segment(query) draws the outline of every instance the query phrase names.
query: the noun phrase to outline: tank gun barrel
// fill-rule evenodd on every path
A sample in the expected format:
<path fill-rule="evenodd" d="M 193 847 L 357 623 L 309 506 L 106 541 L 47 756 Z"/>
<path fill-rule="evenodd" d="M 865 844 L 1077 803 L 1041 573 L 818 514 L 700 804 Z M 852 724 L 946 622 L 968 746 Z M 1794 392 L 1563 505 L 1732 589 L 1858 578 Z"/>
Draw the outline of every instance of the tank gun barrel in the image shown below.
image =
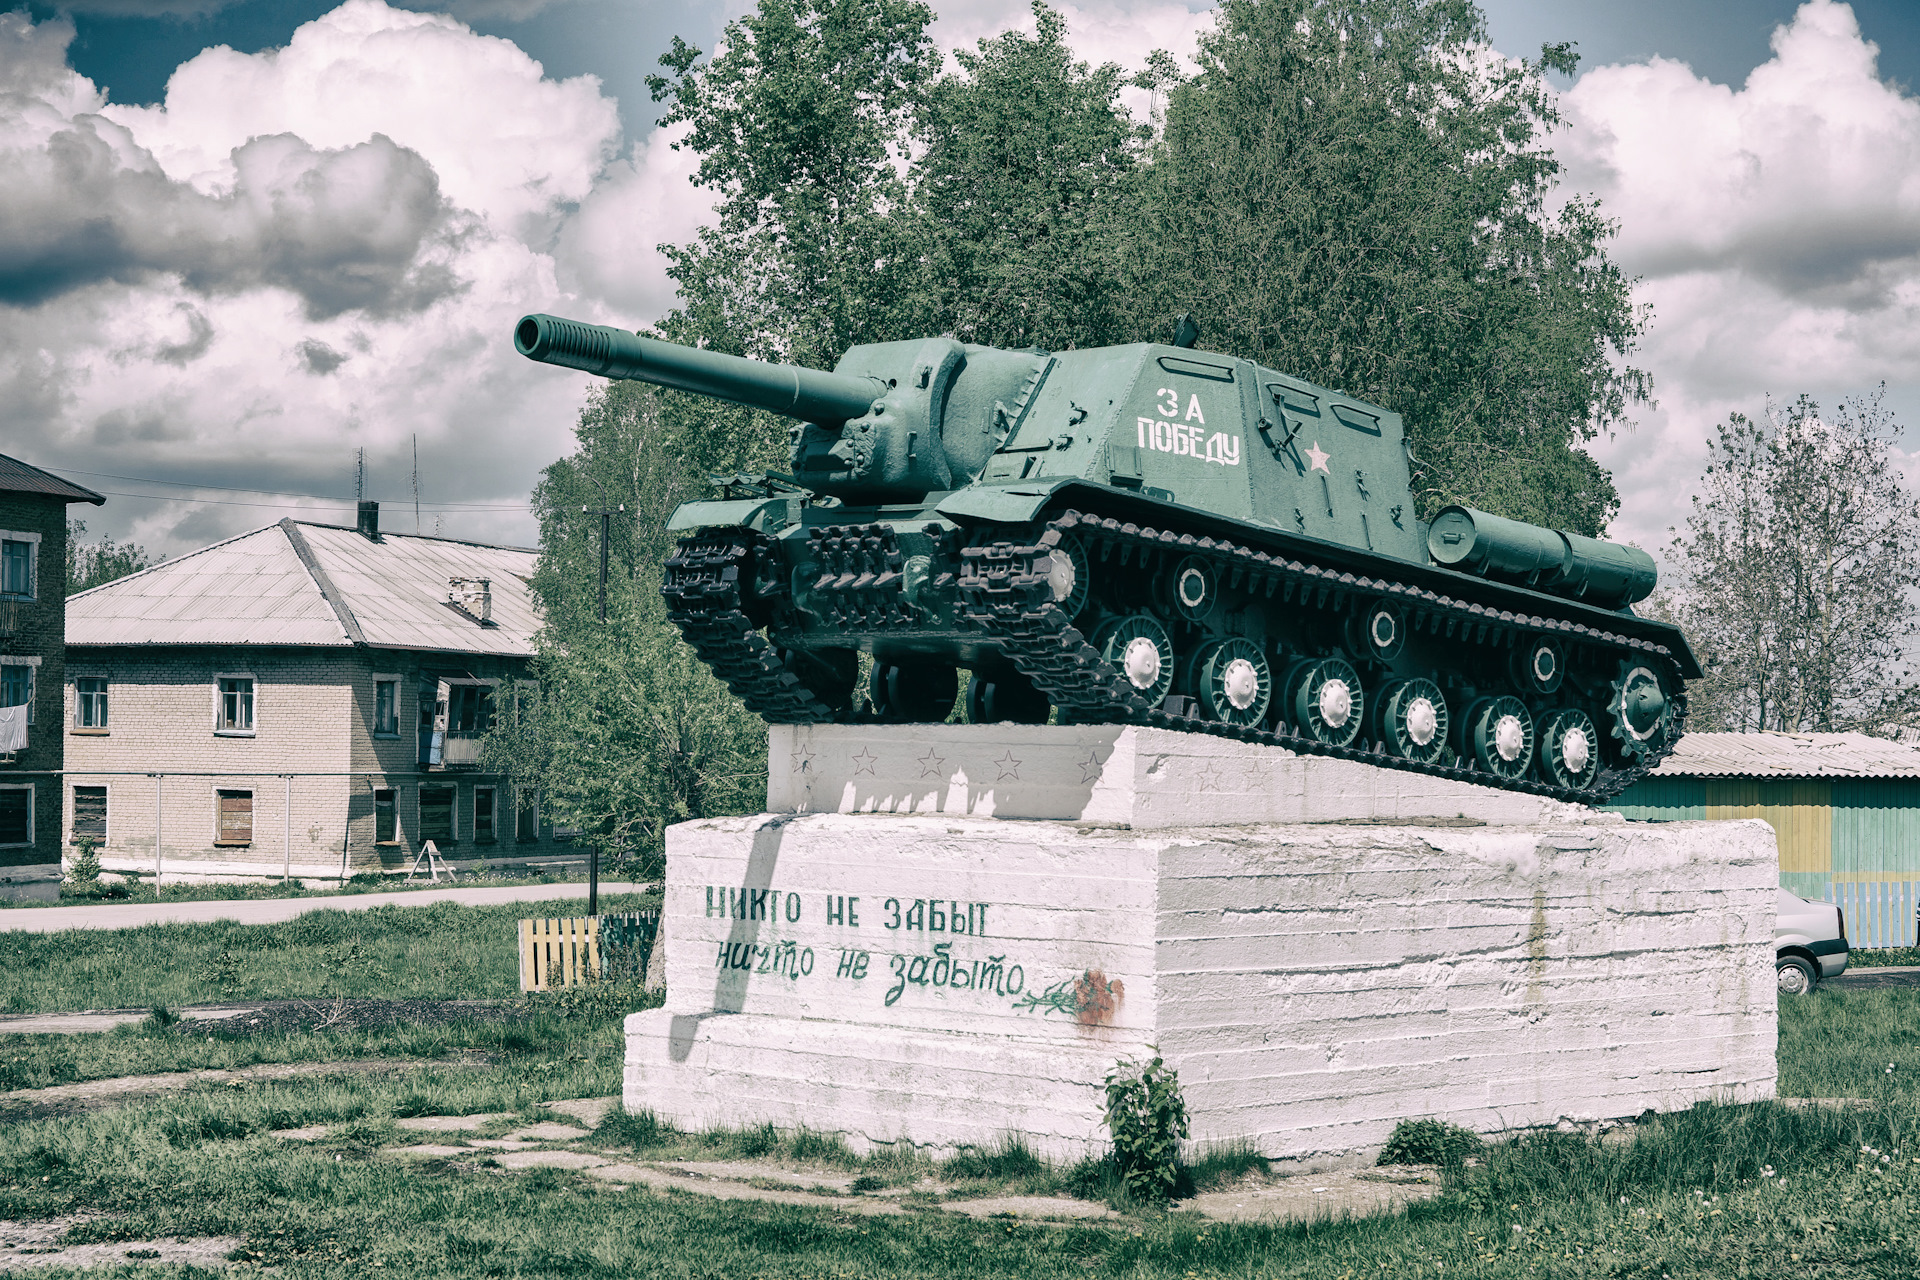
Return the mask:
<path fill-rule="evenodd" d="M 614 379 L 637 380 L 778 413 L 802 421 L 835 426 L 864 415 L 890 389 L 882 379 L 839 374 L 735 356 L 644 337 L 630 331 L 534 313 L 522 318 L 515 327 L 515 348 L 527 358 Z"/>

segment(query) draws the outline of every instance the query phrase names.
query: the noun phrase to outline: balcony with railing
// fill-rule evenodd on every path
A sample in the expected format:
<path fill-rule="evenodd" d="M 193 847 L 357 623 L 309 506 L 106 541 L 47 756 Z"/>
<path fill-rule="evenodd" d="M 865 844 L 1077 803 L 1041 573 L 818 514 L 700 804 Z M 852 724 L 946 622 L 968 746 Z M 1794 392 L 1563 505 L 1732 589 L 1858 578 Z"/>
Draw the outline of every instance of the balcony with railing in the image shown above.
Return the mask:
<path fill-rule="evenodd" d="M 444 736 L 440 763 L 446 768 L 473 768 L 479 766 L 485 732 L 475 731 L 448 731 Z"/>

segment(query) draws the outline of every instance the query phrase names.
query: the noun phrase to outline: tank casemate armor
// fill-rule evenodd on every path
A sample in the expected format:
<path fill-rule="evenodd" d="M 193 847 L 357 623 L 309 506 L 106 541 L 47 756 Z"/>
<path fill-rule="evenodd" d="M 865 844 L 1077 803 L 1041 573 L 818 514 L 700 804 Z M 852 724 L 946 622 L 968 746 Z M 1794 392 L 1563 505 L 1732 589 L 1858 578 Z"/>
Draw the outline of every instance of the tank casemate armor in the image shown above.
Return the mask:
<path fill-rule="evenodd" d="M 1181 345 L 1140 344 L 1058 353 L 1000 350 L 939 338 L 853 346 L 831 374 L 681 346 L 606 327 L 533 314 L 516 326 L 516 348 L 534 360 L 693 392 L 790 416 L 791 475 L 723 478 L 718 499 L 684 504 L 670 522 L 684 536 L 662 582 L 669 613 L 701 657 L 754 710 L 772 722 L 945 721 L 968 668 L 967 713 L 975 721 L 1131 722 L 1204 732 L 1594 803 L 1610 798 L 1667 755 L 1683 730 L 1686 680 L 1701 672 L 1677 628 L 1630 612 L 1656 582 L 1652 558 L 1636 549 L 1451 506 L 1426 525 L 1414 517 L 1404 424 L 1394 412 L 1239 359 L 1192 349 L 1193 326 L 1181 325 Z M 859 651 L 874 658 L 864 699 L 855 688 Z"/>

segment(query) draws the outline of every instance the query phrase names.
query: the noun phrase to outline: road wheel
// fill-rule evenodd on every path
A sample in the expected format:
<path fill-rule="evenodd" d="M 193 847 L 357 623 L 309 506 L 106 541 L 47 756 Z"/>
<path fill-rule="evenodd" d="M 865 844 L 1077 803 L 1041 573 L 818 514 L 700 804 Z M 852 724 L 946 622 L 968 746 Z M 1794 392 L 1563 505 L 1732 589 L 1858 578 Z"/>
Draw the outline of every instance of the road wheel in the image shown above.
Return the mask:
<path fill-rule="evenodd" d="M 1788 956 L 1777 959 L 1777 981 L 1779 994 L 1796 996 L 1810 994 L 1817 985 L 1818 977 L 1811 963 L 1798 956 Z"/>
<path fill-rule="evenodd" d="M 869 698 L 875 716 L 883 721 L 944 723 L 951 714 L 958 691 L 957 671 L 953 665 L 934 661 L 908 661 L 897 664 L 877 659 L 872 666 L 869 682 Z"/>
<path fill-rule="evenodd" d="M 968 723 L 985 724 L 1009 722 L 1023 724 L 1046 724 L 1049 717 L 1050 706 L 1047 698 L 1029 679 L 1014 670 L 989 673 L 975 671 L 968 686 L 965 705 Z"/>

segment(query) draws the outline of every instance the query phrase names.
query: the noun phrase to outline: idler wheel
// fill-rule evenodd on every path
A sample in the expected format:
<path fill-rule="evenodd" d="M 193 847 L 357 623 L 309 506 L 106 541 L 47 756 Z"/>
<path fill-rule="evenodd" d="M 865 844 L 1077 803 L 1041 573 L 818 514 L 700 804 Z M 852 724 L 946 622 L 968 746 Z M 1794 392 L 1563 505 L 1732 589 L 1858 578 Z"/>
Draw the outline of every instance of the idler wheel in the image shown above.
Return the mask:
<path fill-rule="evenodd" d="M 1290 670 L 1285 682 L 1285 712 L 1298 726 L 1302 733 L 1324 743 L 1343 747 L 1352 743 L 1358 736 L 1365 719 L 1365 698 L 1362 684 L 1354 667 L 1342 658 L 1334 656 L 1300 662 Z"/>
<path fill-rule="evenodd" d="M 1514 652 L 1512 658 L 1512 673 L 1515 683 L 1524 690 L 1539 695 L 1550 695 L 1558 690 L 1564 677 L 1566 662 L 1564 649 L 1557 640 L 1535 636 L 1526 638 Z"/>
<path fill-rule="evenodd" d="M 968 722 L 978 724 L 1009 722 L 1024 724 L 1045 724 L 1049 717 L 1049 703 L 1045 695 L 1026 677 L 1015 671 L 1008 670 L 989 673 L 973 672 L 968 686 L 965 703 Z"/>
<path fill-rule="evenodd" d="M 1571 789 L 1587 789 L 1597 780 L 1600 768 L 1600 738 L 1591 718 L 1583 711 L 1569 708 L 1557 711 L 1549 718 L 1539 740 L 1539 768 L 1544 780 Z"/>
<path fill-rule="evenodd" d="M 1051 566 L 1048 572 L 1048 584 L 1054 601 L 1070 621 L 1077 619 L 1087 603 L 1091 573 L 1085 551 L 1077 539 L 1063 536 L 1051 551 Z"/>
<path fill-rule="evenodd" d="M 1468 710 L 1465 725 L 1466 749 L 1484 770 L 1503 778 L 1522 778 L 1533 764 L 1536 742 L 1535 727 L 1532 715 L 1520 700 L 1511 696 L 1478 699 Z"/>
<path fill-rule="evenodd" d="M 910 723 L 943 723 L 950 717 L 958 691 L 958 674 L 954 665 L 933 661 L 908 661 L 896 663 L 876 658 L 869 677 L 869 697 L 874 715 L 881 720 Z"/>
<path fill-rule="evenodd" d="M 1423 764 L 1436 764 L 1444 757 L 1449 738 L 1450 716 L 1444 694 L 1434 682 L 1422 677 L 1396 682 L 1384 691 L 1380 715 L 1380 738 L 1394 755 Z"/>
<path fill-rule="evenodd" d="M 1164 627 L 1150 615 L 1136 614 L 1116 621 L 1102 631 L 1097 645 L 1104 659 L 1119 671 L 1130 687 L 1150 707 L 1158 706 L 1171 688 L 1174 675 L 1174 650 Z"/>
<path fill-rule="evenodd" d="M 1650 666 L 1627 660 L 1621 663 L 1619 674 L 1611 686 L 1613 691 L 1607 710 L 1611 733 L 1623 755 L 1637 758 L 1664 745 L 1671 727 L 1673 706 L 1659 674 Z"/>
<path fill-rule="evenodd" d="M 1246 638 L 1233 637 L 1217 641 L 1199 654 L 1197 686 L 1201 703 L 1210 719 L 1234 725 L 1257 725 L 1263 721 L 1270 703 L 1272 691 L 1272 670 L 1259 646 Z"/>

